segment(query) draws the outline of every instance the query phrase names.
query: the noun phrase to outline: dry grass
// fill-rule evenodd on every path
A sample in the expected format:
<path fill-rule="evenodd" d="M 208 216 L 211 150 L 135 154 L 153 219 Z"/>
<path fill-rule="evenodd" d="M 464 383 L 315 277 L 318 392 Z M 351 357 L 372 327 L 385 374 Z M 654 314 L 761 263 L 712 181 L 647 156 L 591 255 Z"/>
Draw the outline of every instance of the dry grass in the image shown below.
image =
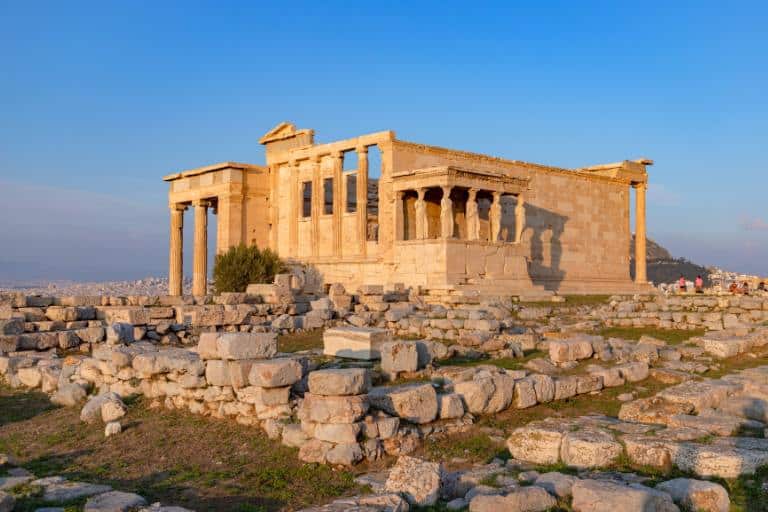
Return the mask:
<path fill-rule="evenodd" d="M 24 466 L 38 476 L 59 475 L 96 483 L 105 483 L 121 490 L 136 492 L 153 501 L 184 506 L 200 511 L 259 511 L 292 510 L 357 491 L 353 473 L 315 464 L 303 464 L 298 460 L 296 451 L 268 439 L 259 428 L 242 426 L 231 420 L 216 420 L 180 411 L 150 410 L 143 399 L 129 405 L 129 412 L 123 421 L 123 434 L 104 439 L 102 424 L 87 425 L 79 421 L 79 408 L 51 408 L 50 404 L 33 394 L 0 388 L 0 451 L 15 454 Z"/>
<path fill-rule="evenodd" d="M 278 336 L 278 350 L 282 352 L 295 352 L 320 348 L 323 348 L 323 329 L 317 329 L 311 331 L 296 333 L 286 334 Z"/>

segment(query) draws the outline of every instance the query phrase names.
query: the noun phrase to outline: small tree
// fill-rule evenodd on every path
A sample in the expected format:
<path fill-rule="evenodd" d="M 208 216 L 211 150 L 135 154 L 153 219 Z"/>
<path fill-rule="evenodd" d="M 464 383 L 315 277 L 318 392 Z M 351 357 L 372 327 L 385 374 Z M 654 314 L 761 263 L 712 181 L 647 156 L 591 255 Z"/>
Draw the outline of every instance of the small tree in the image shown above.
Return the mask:
<path fill-rule="evenodd" d="M 227 252 L 216 256 L 214 268 L 214 286 L 217 294 L 224 292 L 244 292 L 248 284 L 255 283 L 272 283 L 275 275 L 285 270 L 285 265 L 276 253 L 268 248 L 261 250 L 256 245 L 248 246 L 242 244 L 231 247 Z"/>

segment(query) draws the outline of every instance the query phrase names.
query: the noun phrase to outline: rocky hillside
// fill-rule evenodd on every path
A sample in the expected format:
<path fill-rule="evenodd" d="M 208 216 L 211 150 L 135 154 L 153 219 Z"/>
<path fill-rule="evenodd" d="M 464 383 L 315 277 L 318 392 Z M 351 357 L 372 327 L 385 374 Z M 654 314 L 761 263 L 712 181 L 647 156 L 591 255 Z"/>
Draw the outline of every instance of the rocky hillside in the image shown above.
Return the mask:
<path fill-rule="evenodd" d="M 705 279 L 705 285 L 709 285 L 708 274 L 708 269 L 705 267 L 692 262 L 684 258 L 674 258 L 668 250 L 648 237 L 646 254 L 647 260 L 647 269 L 648 279 L 655 284 L 675 282 L 682 274 L 687 279 L 693 281 L 699 274 Z M 630 245 L 630 265 L 632 278 L 634 276 L 634 246 L 635 240 L 633 235 Z"/>

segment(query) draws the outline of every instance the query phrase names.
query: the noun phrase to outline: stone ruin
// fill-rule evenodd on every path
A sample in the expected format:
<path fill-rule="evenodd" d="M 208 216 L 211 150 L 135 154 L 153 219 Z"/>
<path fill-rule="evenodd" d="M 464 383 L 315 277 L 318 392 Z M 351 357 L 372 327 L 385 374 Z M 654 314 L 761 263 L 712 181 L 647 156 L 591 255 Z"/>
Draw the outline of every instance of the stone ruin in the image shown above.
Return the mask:
<path fill-rule="evenodd" d="M 256 285 L 247 293 L 197 299 L 186 297 L 55 297 L 4 295 L 0 302 L 0 376 L 12 386 L 43 390 L 59 405 L 83 407 L 81 419 L 105 424 L 105 435 L 119 435 L 123 396 L 142 395 L 154 406 L 179 409 L 262 428 L 273 440 L 296 448 L 302 461 L 348 466 L 389 456 L 400 458 L 374 496 L 347 498 L 316 510 L 407 510 L 409 504 L 427 505 L 441 499 L 471 510 L 547 510 L 555 500 L 570 499 L 575 510 L 598 510 L 596 502 L 627 503 L 626 511 L 650 500 L 658 510 L 673 510 L 711 495 L 714 505 L 699 508 L 722 511 L 722 488 L 705 480 L 669 481 L 667 487 L 645 487 L 642 479 L 599 473 L 620 459 L 659 469 L 680 468 L 700 478 L 737 478 L 768 463 L 768 445 L 762 439 L 768 418 L 768 367 L 753 368 L 715 380 L 698 377 L 730 357 L 764 352 L 768 345 L 768 297 L 614 297 L 605 304 L 570 308 L 504 301 L 456 300 L 441 302 L 400 289 L 385 292 L 382 287 L 366 286 L 353 295 L 335 285 L 327 296 L 307 295 L 292 287 L 288 278 L 278 277 L 276 285 Z M 628 383 L 639 386 L 650 376 L 670 386 L 651 398 L 635 399 L 630 392 L 617 418 L 591 416 L 534 422 L 508 433 L 507 445 L 512 458 L 455 474 L 410 456 L 429 438 L 470 431 L 479 417 L 595 393 Z M 584 328 L 612 325 L 710 329 L 681 346 L 647 337 L 632 341 L 583 333 Z M 285 354 L 278 351 L 277 334 L 324 327 L 324 349 Z M 514 359 L 536 350 L 540 355 L 512 370 L 485 363 L 498 358 Z M 535 467 L 554 463 L 578 469 L 578 477 L 558 473 L 536 474 Z M 486 488 L 478 474 L 493 474 L 502 485 Z M 451 366 L 451 358 L 478 359 L 478 365 Z M 760 433 L 758 437 L 742 436 L 744 431 Z"/>

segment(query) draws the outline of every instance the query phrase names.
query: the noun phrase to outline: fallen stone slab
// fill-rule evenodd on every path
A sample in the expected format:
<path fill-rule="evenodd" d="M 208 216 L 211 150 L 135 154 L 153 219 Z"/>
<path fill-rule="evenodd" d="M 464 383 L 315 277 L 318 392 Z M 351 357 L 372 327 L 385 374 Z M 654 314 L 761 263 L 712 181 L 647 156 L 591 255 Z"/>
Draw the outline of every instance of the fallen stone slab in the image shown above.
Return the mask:
<path fill-rule="evenodd" d="M 604 430 L 593 428 L 581 428 L 578 430 L 566 432 L 562 439 L 560 455 L 562 462 L 570 466 L 578 468 L 592 468 L 609 466 L 617 460 L 623 452 L 623 447 L 610 433 Z"/>
<path fill-rule="evenodd" d="M 674 504 L 669 494 L 640 485 L 624 485 L 608 481 L 598 480 L 578 480 L 572 487 L 572 509 L 576 512 L 679 512 L 679 508 Z"/>
<path fill-rule="evenodd" d="M 383 343 L 390 341 L 391 335 L 388 330 L 375 328 L 345 326 L 326 329 L 323 334 L 324 354 L 330 356 L 364 360 L 373 360 L 382 358 L 380 348 Z"/>
<path fill-rule="evenodd" d="M 101 485 L 79 482 L 71 482 L 59 476 L 55 476 L 31 481 L 30 485 L 43 487 L 43 500 L 47 502 L 63 502 L 75 500 L 79 498 L 89 497 L 111 491 L 112 487 L 105 485 Z"/>
<path fill-rule="evenodd" d="M 390 471 L 384 488 L 389 492 L 400 493 L 410 504 L 420 506 L 430 506 L 435 504 L 438 500 L 443 470 L 439 463 L 428 462 L 409 456 L 400 456 Z"/>
<path fill-rule="evenodd" d="M 525 426 L 515 429 L 507 440 L 507 446 L 512 456 L 516 459 L 537 464 L 557 464 L 560 460 L 560 451 L 564 435 L 568 428 L 566 423 L 544 420 L 536 422 L 532 422 Z"/>
<path fill-rule="evenodd" d="M 554 496 L 561 499 L 567 498 L 571 496 L 573 484 L 579 479 L 577 477 L 557 472 L 548 472 L 538 476 L 534 482 L 534 485 L 541 487 Z"/>
<path fill-rule="evenodd" d="M 699 381 L 691 380 L 665 389 L 658 393 L 656 396 L 669 402 L 690 405 L 696 413 L 709 408 L 714 408 L 720 405 L 729 395 L 737 392 L 741 389 L 741 385 L 737 383 L 723 380 L 705 380 Z"/>
<path fill-rule="evenodd" d="M 389 375 L 394 380 L 400 372 L 415 372 L 418 368 L 418 350 L 416 342 L 400 341 L 390 341 L 380 344 L 381 364 L 382 371 Z"/>
<path fill-rule="evenodd" d="M 368 395 L 371 406 L 401 418 L 412 423 L 422 424 L 432 422 L 438 415 L 438 405 L 437 394 L 432 384 L 410 384 L 406 385 L 389 387 L 385 386 L 372 388 Z"/>
<path fill-rule="evenodd" d="M 131 512 L 137 508 L 148 504 L 142 496 L 132 493 L 117 491 L 111 491 L 89 498 L 86 503 L 83 510 L 85 512 Z"/>
<path fill-rule="evenodd" d="M 555 498 L 550 495 L 544 488 L 537 486 L 531 486 L 515 489 L 505 495 L 480 495 L 476 496 L 471 499 L 469 508 L 470 512 L 499 512 L 503 511 L 516 512 L 544 512 L 551 509 L 557 505 Z"/>
<path fill-rule="evenodd" d="M 584 359 L 591 357 L 593 353 L 593 348 L 591 340 L 575 338 L 577 339 L 559 340 L 549 341 L 549 355 L 551 360 L 556 363 L 562 363 Z"/>
<path fill-rule="evenodd" d="M 728 512 L 730 509 L 730 500 L 726 489 L 717 483 L 706 481 L 684 478 L 678 478 L 658 484 L 655 488 L 668 493 L 672 497 L 673 501 L 685 509 L 703 512 Z"/>

